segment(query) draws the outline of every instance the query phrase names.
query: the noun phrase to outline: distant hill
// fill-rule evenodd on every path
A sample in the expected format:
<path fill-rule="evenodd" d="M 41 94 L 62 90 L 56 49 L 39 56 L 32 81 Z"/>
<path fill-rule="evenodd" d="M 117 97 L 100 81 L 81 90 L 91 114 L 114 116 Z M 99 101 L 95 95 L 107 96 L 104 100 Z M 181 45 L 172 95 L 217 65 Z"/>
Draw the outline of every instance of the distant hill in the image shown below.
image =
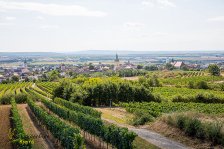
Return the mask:
<path fill-rule="evenodd" d="M 48 57 L 57 56 L 63 55 L 62 53 L 48 52 L 0 52 L 0 56 L 4 56 L 15 57 L 47 57 L 50 56 Z"/>

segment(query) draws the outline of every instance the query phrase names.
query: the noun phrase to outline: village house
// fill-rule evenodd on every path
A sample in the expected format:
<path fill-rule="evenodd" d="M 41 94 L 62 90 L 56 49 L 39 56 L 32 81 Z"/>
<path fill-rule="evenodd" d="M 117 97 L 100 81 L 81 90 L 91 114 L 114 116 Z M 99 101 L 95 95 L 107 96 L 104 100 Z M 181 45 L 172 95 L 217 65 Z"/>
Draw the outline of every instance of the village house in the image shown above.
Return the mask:
<path fill-rule="evenodd" d="M 184 62 L 180 61 L 175 61 L 177 62 L 171 62 L 171 66 L 172 64 L 176 69 L 180 69 L 185 66 L 187 66 Z"/>

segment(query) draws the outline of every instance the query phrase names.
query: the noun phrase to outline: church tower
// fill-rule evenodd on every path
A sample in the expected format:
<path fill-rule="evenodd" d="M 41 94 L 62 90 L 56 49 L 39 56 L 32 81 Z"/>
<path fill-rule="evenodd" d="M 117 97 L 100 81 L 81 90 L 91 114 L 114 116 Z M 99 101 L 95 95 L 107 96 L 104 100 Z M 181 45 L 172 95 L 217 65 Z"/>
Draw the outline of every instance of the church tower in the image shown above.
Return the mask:
<path fill-rule="evenodd" d="M 119 62 L 118 54 L 116 52 L 116 57 L 115 62 Z"/>
<path fill-rule="evenodd" d="M 27 68 L 27 62 L 26 58 L 25 58 L 23 66 L 25 68 Z"/>
<path fill-rule="evenodd" d="M 118 70 L 119 66 L 119 61 L 118 54 L 116 52 L 116 57 L 114 61 L 115 62 L 114 69 L 115 71 Z"/>

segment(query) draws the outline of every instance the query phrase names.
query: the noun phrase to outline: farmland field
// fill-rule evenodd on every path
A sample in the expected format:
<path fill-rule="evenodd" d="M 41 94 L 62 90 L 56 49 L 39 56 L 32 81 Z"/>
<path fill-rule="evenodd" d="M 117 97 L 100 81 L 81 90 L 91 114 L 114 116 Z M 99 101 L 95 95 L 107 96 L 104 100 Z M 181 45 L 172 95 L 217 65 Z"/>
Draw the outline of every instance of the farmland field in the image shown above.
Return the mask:
<path fill-rule="evenodd" d="M 216 81 L 222 81 L 223 77 L 212 77 L 204 72 L 181 72 L 167 73 L 167 72 L 156 78 L 160 82 L 159 86 L 154 86 L 155 78 L 150 72 L 145 79 L 140 78 L 129 80 L 117 77 L 95 78 L 90 78 L 82 76 L 71 79 L 63 79 L 57 82 L 35 82 L 37 83 L 28 82 L 5 84 L 0 84 L 0 89 L 1 117 L 1 121 L 5 121 L 6 127 L 1 126 L 1 132 L 6 140 L 3 141 L 9 142 L 7 148 L 25 146 L 28 148 L 55 148 L 59 147 L 68 148 L 78 147 L 97 148 L 101 145 L 101 148 L 112 147 L 123 149 L 143 146 L 142 142 L 146 141 L 146 145 L 153 148 L 162 147 L 161 144 L 151 144 L 150 138 L 144 138 L 144 134 L 147 130 L 137 127 L 144 124 L 146 129 L 148 124 L 160 123 L 162 117 L 162 123 L 179 129 L 179 119 L 184 116 L 183 120 L 187 119 L 186 124 L 196 121 L 204 131 L 205 136 L 209 143 L 204 145 L 214 144 L 214 148 L 218 145 L 223 145 L 221 141 L 216 138 L 209 132 L 205 131 L 205 127 L 216 127 L 216 119 L 221 121 L 220 129 L 217 133 L 222 137 L 223 135 L 223 124 L 222 119 L 224 112 L 224 94 L 219 85 L 217 89 L 212 88 Z M 190 88 L 186 85 L 192 80 L 199 83 L 202 81 L 208 82 L 209 89 Z M 10 129 L 17 130 L 10 140 L 6 137 Z M 138 137 L 135 132 L 129 131 L 133 129 L 137 132 L 142 131 L 145 132 Z M 120 142 L 114 135 L 118 135 L 124 140 Z M 21 140 L 29 143 L 27 144 L 21 143 L 12 140 Z M 185 115 L 190 111 L 198 114 L 192 115 Z M 167 134 L 159 129 L 155 129 L 158 133 Z M 180 142 L 193 147 L 190 142 Z M 212 143 L 211 136 L 216 141 Z M 189 128 L 184 128 L 186 133 Z M 171 73 L 173 76 L 167 78 Z M 174 140 L 178 141 L 177 136 Z M 190 136 L 181 136 L 187 138 Z M 176 87 L 177 84 L 181 86 Z M 121 128 L 127 126 L 128 128 Z M 181 74 L 182 76 L 177 78 Z"/>

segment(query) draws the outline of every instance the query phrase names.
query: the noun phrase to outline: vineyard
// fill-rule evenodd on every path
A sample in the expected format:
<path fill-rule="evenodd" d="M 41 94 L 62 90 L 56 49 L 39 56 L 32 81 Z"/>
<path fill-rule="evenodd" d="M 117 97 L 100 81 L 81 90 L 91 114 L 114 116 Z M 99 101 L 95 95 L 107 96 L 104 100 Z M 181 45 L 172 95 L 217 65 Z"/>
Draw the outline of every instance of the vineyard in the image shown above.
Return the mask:
<path fill-rule="evenodd" d="M 138 103 L 134 102 L 136 103 L 122 103 L 120 104 L 121 106 L 126 108 L 126 110 L 132 113 L 137 110 L 140 109 L 148 113 L 154 117 L 158 117 L 159 116 L 163 113 L 183 112 L 189 111 L 193 111 L 201 113 L 212 114 L 220 114 L 224 113 L 224 108 L 223 104 L 214 104 L 196 103 L 186 103 L 178 102 L 180 103 L 169 102 L 155 103 L 157 102 L 143 103 Z"/>
<path fill-rule="evenodd" d="M 26 120 L 19 109 L 27 112 L 28 119 L 34 122 L 33 129 L 38 131 L 34 134 L 42 133 L 47 138 L 42 138 L 43 144 L 49 148 L 74 148 L 78 149 L 83 148 L 113 148 L 124 149 L 139 148 L 133 145 L 138 135 L 126 128 L 106 122 L 102 117 L 102 113 L 91 107 L 100 107 L 119 106 L 134 116 L 128 122 L 132 126 L 148 124 L 148 121 L 152 123 L 164 115 L 170 115 L 178 113 L 184 113 L 190 111 L 221 119 L 224 113 L 224 94 L 222 90 L 190 88 L 186 86 L 191 82 L 196 83 L 202 81 L 208 82 L 223 81 L 223 77 L 216 77 L 208 76 L 203 72 L 175 72 L 156 78 L 149 75 L 147 79 L 131 80 L 125 80 L 117 77 L 95 78 L 79 77 L 72 79 L 64 79 L 59 82 L 25 82 L 9 84 L 0 84 L 0 102 L 2 106 L 7 105 L 10 110 L 10 116 L 6 117 L 10 120 L 10 125 L 6 128 L 12 131 L 9 140 L 9 146 L 16 148 L 32 148 L 38 144 L 37 139 L 25 128 Z M 177 118 L 175 117 L 172 122 L 173 123 L 172 127 L 179 127 Z M 223 138 L 222 125 L 221 123 L 219 134 Z M 167 78 L 163 76 L 171 74 L 175 76 Z M 204 130 L 211 123 L 202 126 Z M 189 121 L 196 121 L 195 119 L 189 118 Z M 208 136 L 204 136 L 210 141 L 212 140 Z M 215 125 L 209 128 L 215 129 Z M 219 140 L 218 145 L 223 144 Z M 183 123 L 189 124 L 188 120 Z M 211 135 L 210 131 L 205 133 Z M 163 84 L 158 86 L 153 84 Z M 171 123 L 168 119 L 166 123 Z"/>
<path fill-rule="evenodd" d="M 14 130 L 13 135 L 11 139 L 12 145 L 16 148 L 32 148 L 32 146 L 35 142 L 35 140 L 25 132 L 23 126 L 19 113 L 17 109 L 17 104 L 22 102 L 19 100 L 15 100 L 20 96 L 27 99 L 21 103 L 27 103 L 38 124 L 41 124 L 43 128 L 49 132 L 52 136 L 53 140 L 57 140 L 57 146 L 62 146 L 64 148 L 85 148 L 85 139 L 86 135 L 80 132 L 85 132 L 92 135 L 97 140 L 101 142 L 105 142 L 107 144 L 107 148 L 114 147 L 121 149 L 127 149 L 132 148 L 132 143 L 136 136 L 136 134 L 132 132 L 129 132 L 127 128 L 122 128 L 112 125 L 104 124 L 101 118 L 101 113 L 97 111 L 92 108 L 84 106 L 64 100 L 65 99 L 56 98 L 53 100 L 50 99 L 52 91 L 51 85 L 57 85 L 53 83 L 41 83 L 38 87 L 34 84 L 28 83 L 18 83 L 16 84 L 9 84 L 0 86 L 2 95 L 0 99 L 2 104 L 6 104 L 11 103 L 12 119 L 12 130 Z M 43 104 L 39 104 L 35 102 L 39 101 Z M 53 114 L 48 115 L 50 110 Z M 73 122 L 74 126 L 70 124 Z M 7 98 L 5 97 L 7 94 Z"/>
<path fill-rule="evenodd" d="M 172 101 L 175 97 L 180 96 L 184 98 L 190 98 L 195 97 L 200 94 L 206 94 L 213 95 L 223 100 L 224 100 L 224 92 L 222 91 L 207 90 L 199 89 L 180 88 L 172 87 L 155 87 L 152 92 L 155 94 L 159 94 L 163 99 L 167 100 Z"/>
<path fill-rule="evenodd" d="M 163 71 L 161 74 L 161 71 L 156 71 L 154 72 L 150 72 L 149 71 L 148 76 L 152 76 L 155 75 L 159 77 L 160 78 L 166 79 L 167 78 L 182 78 L 197 77 L 204 76 L 208 76 L 208 74 L 204 72 L 200 71 L 184 71 L 186 72 L 180 71 Z"/>
<path fill-rule="evenodd" d="M 223 77 L 215 76 L 193 76 L 189 77 L 177 78 L 161 79 L 161 82 L 165 85 L 174 85 L 187 86 L 189 82 L 193 82 L 196 83 L 202 81 L 208 82 L 219 81 L 223 80 Z"/>

